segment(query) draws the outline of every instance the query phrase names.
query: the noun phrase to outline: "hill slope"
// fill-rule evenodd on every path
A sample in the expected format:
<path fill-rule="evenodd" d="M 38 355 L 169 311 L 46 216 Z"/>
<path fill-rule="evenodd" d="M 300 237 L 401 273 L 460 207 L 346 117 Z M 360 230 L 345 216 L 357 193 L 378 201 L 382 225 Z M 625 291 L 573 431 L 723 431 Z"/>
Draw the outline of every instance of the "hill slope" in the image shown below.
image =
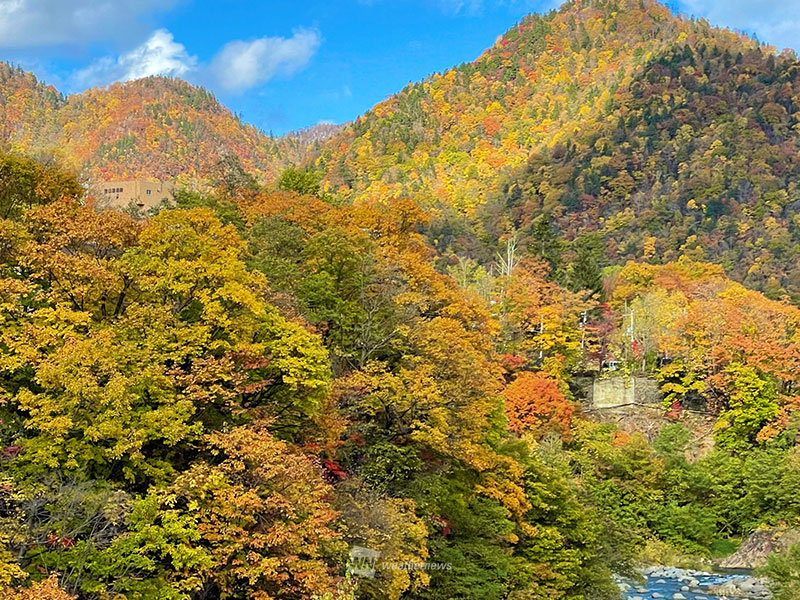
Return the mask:
<path fill-rule="evenodd" d="M 47 140 L 52 140 L 55 131 L 56 113 L 65 104 L 65 98 L 54 88 L 41 83 L 30 73 L 4 63 L 0 63 L 0 142 L 13 145 L 21 149 L 26 149 Z"/>
<path fill-rule="evenodd" d="M 641 74 L 615 94 L 613 106 L 605 118 L 535 153 L 521 173 L 509 180 L 500 199 L 487 212 L 485 222 L 491 229 L 499 214 L 509 215 L 515 228 L 533 238 L 537 216 L 547 214 L 554 228 L 571 240 L 594 237 L 601 245 L 604 264 L 645 259 L 654 262 L 676 260 L 682 253 L 696 259 L 720 262 L 733 277 L 776 298 L 786 292 L 800 298 L 800 189 L 800 64 L 794 56 L 778 55 L 760 48 L 743 49 L 711 37 L 692 44 L 679 43 L 649 62 Z"/>
<path fill-rule="evenodd" d="M 665 7 L 649 0 L 595 0 L 568 2 L 561 9 L 543 16 L 531 15 L 498 39 L 495 45 L 476 60 L 412 85 L 372 109 L 330 142 L 317 163 L 327 172 L 329 184 L 338 192 L 353 199 L 390 195 L 409 195 L 469 211 L 479 204 L 500 178 L 524 164 L 532 150 L 542 144 L 552 144 L 605 112 L 617 88 L 628 84 L 651 58 L 680 38 L 727 37 L 748 48 L 756 44 L 727 32 L 713 30 L 705 23 L 678 19 Z"/>
<path fill-rule="evenodd" d="M 0 142 L 35 155 L 57 148 L 64 161 L 88 176 L 103 178 L 144 176 L 189 181 L 205 177 L 222 156 L 235 154 L 246 169 L 269 181 L 288 165 L 306 162 L 323 172 L 327 189 L 352 202 L 408 195 L 442 215 L 432 236 L 440 249 L 493 256 L 497 239 L 514 231 L 529 244 L 545 233 L 565 245 L 560 260 L 547 256 L 554 268 L 563 272 L 576 260 L 579 247 L 591 248 L 591 260 L 601 267 L 639 258 L 655 262 L 675 260 L 682 254 L 723 264 L 729 275 L 776 298 L 786 293 L 800 298 L 800 223 L 794 221 L 800 198 L 795 182 L 800 172 L 800 66 L 794 56 L 778 55 L 748 38 L 674 15 L 653 0 L 575 0 L 544 16 L 529 15 L 476 60 L 409 86 L 346 127 L 327 126 L 273 139 L 242 123 L 204 90 L 174 79 L 149 78 L 65 97 L 26 73 L 0 65 Z"/>
<path fill-rule="evenodd" d="M 671 261 L 683 254 L 723 264 L 729 275 L 776 298 L 786 293 L 800 299 L 800 232 L 798 178 L 800 166 L 800 64 L 793 54 L 781 54 L 744 36 L 671 14 L 667 8 L 649 0 L 589 0 L 569 2 L 548 15 L 527 17 L 476 60 L 411 86 L 380 104 L 328 142 L 316 164 L 325 172 L 329 188 L 354 201 L 408 195 L 444 214 L 447 222 L 434 236 L 439 247 L 464 252 L 482 238 L 486 246 L 515 231 L 522 242 L 531 245 L 543 234 L 562 240 L 563 260 L 548 260 L 563 273 L 576 259 L 579 247 L 591 248 L 592 260 L 603 267 L 630 260 Z"/>
<path fill-rule="evenodd" d="M 150 177 L 188 181 L 204 178 L 223 155 L 236 155 L 244 167 L 266 181 L 274 179 L 286 165 L 302 161 L 309 149 L 319 142 L 319 137 L 288 136 L 276 138 L 266 136 L 254 127 L 243 123 L 207 91 L 176 79 L 154 77 L 87 90 L 83 93 L 65 97 L 52 87 L 43 84 L 30 74 L 0 63 L 0 144 L 29 154 L 56 153 L 65 164 L 89 177 L 105 179 L 137 177 Z"/>

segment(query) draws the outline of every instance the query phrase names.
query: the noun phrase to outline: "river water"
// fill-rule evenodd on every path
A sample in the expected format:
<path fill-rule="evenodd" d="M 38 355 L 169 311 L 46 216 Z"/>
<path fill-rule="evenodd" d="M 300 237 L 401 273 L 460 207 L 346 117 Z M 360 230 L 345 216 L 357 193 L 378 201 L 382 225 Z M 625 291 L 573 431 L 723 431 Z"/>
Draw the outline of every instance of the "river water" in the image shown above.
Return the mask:
<path fill-rule="evenodd" d="M 742 592 L 740 598 L 764 599 L 769 598 L 769 594 L 758 581 L 748 575 L 732 574 L 717 574 L 668 568 L 649 568 L 642 573 L 646 578 L 645 582 L 624 581 L 620 583 L 625 598 L 629 600 L 651 600 L 655 599 L 670 600 L 726 600 L 734 596 L 724 596 L 716 595 L 709 587 L 732 584 L 738 588 L 746 590 Z"/>

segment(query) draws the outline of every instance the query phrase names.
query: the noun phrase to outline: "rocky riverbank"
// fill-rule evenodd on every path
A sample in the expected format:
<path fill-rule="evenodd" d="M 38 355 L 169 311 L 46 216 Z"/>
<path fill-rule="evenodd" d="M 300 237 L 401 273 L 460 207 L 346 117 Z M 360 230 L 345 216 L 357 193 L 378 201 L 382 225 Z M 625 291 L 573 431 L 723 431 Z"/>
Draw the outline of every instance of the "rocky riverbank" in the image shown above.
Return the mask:
<path fill-rule="evenodd" d="M 766 600 L 771 598 L 771 593 L 763 580 L 749 575 L 712 573 L 668 567 L 648 567 L 641 571 L 645 583 L 628 580 L 620 580 L 619 584 L 624 596 L 628 600 L 724 600 L 731 599 L 754 600 Z"/>
<path fill-rule="evenodd" d="M 785 527 L 760 529 L 754 532 L 745 540 L 734 554 L 719 562 L 718 567 L 725 569 L 756 569 L 765 566 L 769 556 L 774 553 L 786 553 L 794 545 L 800 543 L 800 530 Z"/>

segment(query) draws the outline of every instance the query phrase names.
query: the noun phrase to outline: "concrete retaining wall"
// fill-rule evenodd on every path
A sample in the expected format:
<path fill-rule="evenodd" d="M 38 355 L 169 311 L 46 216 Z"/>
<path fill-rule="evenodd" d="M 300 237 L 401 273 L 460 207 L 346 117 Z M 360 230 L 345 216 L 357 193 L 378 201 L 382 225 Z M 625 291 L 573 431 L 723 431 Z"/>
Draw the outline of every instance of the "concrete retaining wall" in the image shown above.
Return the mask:
<path fill-rule="evenodd" d="M 625 377 L 614 376 L 595 379 L 592 385 L 590 403 L 595 408 L 605 408 L 635 403 L 648 404 L 659 404 L 661 400 L 658 384 L 654 379 L 642 377 Z"/>

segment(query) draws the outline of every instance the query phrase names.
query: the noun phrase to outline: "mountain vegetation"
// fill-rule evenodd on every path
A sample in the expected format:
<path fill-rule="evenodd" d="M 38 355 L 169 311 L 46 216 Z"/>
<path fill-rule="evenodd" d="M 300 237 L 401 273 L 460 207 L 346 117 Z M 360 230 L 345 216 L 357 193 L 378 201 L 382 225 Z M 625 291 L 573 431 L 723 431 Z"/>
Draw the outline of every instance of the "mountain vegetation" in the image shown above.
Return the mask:
<path fill-rule="evenodd" d="M 798 299 L 798 233 L 796 214 L 800 206 L 796 180 L 799 172 L 800 63 L 793 54 L 776 55 L 763 48 L 746 49 L 712 37 L 692 44 L 680 43 L 649 61 L 643 73 L 617 94 L 603 121 L 535 152 L 519 176 L 511 178 L 489 215 L 501 210 L 512 216 L 512 227 L 531 233 L 534 220 L 546 214 L 552 225 L 573 239 L 596 236 L 603 246 L 605 265 L 643 258 L 652 261 L 672 261 L 682 255 L 721 263 L 732 277 L 775 298 L 787 294 Z"/>
<path fill-rule="evenodd" d="M 674 261 L 682 254 L 722 264 L 730 276 L 777 299 L 785 294 L 798 298 L 798 233 L 793 218 L 797 209 L 798 105 L 798 60 L 790 50 L 782 53 L 706 23 L 672 16 L 666 8 L 649 0 L 598 0 L 567 2 L 559 11 L 527 17 L 476 60 L 412 85 L 371 110 L 327 143 L 315 164 L 330 190 L 354 202 L 385 197 L 411 197 L 438 214 L 439 226 L 432 235 L 442 252 L 469 253 L 484 263 L 496 248 L 480 254 L 480 245 L 517 232 L 522 244 L 537 244 L 546 227 L 571 244 L 564 268 L 577 259 L 577 249 L 591 245 L 600 268 L 629 260 Z"/>
<path fill-rule="evenodd" d="M 1 583 L 20 598 L 371 598 L 614 598 L 613 573 L 627 573 L 637 560 L 681 555 L 712 556 L 715 547 L 761 526 L 799 519 L 797 360 L 799 309 L 728 280 L 720 266 L 684 259 L 662 266 L 630 262 L 606 282 L 606 301 L 587 291 L 571 292 L 551 280 L 542 259 L 510 248 L 480 279 L 437 272 L 438 254 L 421 233 L 430 217 L 411 199 L 337 206 L 317 196 L 252 187 L 206 195 L 182 191 L 176 204 L 143 221 L 114 211 L 99 213 L 79 201 L 80 187 L 27 159 L 5 157 L 4 178 L 30 188 L 2 223 L 2 320 L 0 347 L 2 482 L 0 489 Z M 582 416 L 575 379 L 613 357 L 631 371 L 658 378 L 673 421 L 652 440 Z M 699 461 L 686 459 L 694 433 L 682 424 L 682 413 L 699 407 L 715 416 L 714 449 Z M 374 578 L 347 578 L 348 549 L 355 545 L 379 551 L 384 565 L 446 564 L 435 570 L 380 567 Z M 635 328 L 626 327 L 630 311 L 637 315 Z"/>
<path fill-rule="evenodd" d="M 387 196 L 410 196 L 427 204 L 444 204 L 468 212 L 481 205 L 503 177 L 524 166 L 532 150 L 541 145 L 549 146 L 607 114 L 618 91 L 627 87 L 653 57 L 670 47 L 678 38 L 693 41 L 709 37 L 729 38 L 741 48 L 756 47 L 750 40 L 711 28 L 707 23 L 675 18 L 665 7 L 650 0 L 577 0 L 545 15 L 531 15 L 496 40 L 496 44 L 477 59 L 412 85 L 364 114 L 329 143 L 318 160 L 334 190 L 351 199 Z"/>
<path fill-rule="evenodd" d="M 21 600 L 612 600 L 620 595 L 614 579 L 641 564 L 711 561 L 760 526 L 800 526 L 800 326 L 796 184 L 800 72 L 796 58 L 703 22 L 680 18 L 650 0 L 576 0 L 544 16 L 527 17 L 477 60 L 410 86 L 343 128 L 327 126 L 273 140 L 242 124 L 206 92 L 177 80 L 152 78 L 65 97 L 17 69 L 0 65 L 0 123 L 6 151 L 0 153 L 0 596 Z M 586 402 L 586 380 L 633 377 L 655 380 L 662 400 L 643 417 L 657 425 L 650 433 L 605 419 Z M 80 177 L 173 177 L 189 185 L 148 214 L 95 210 Z M 795 597 L 800 552 L 797 548 L 767 565 L 779 598 Z M 358 550 L 378 556 L 371 575 L 360 575 Z"/>
<path fill-rule="evenodd" d="M 27 153 L 47 160 L 54 159 L 85 177 L 97 180 L 141 178 L 172 180 L 188 185 L 209 180 L 219 159 L 234 156 L 248 172 L 263 180 L 274 180 L 286 166 L 304 161 L 307 153 L 336 130 L 336 126 L 325 126 L 277 138 L 265 135 L 254 127 L 246 124 L 219 103 L 210 92 L 177 79 L 154 77 L 92 89 L 79 94 L 65 96 L 18 68 L 0 62 L 0 146 L 10 151 Z"/>

